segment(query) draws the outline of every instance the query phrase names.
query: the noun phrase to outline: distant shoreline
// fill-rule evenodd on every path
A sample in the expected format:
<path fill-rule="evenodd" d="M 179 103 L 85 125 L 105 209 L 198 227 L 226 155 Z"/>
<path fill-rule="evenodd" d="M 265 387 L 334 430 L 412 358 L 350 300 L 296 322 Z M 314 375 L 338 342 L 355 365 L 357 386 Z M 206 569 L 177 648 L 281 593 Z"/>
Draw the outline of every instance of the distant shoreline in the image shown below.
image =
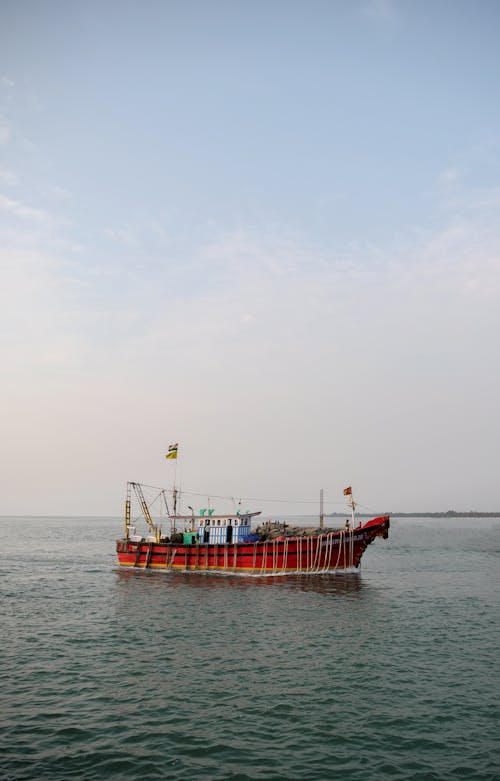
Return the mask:
<path fill-rule="evenodd" d="M 435 518 L 439 519 L 448 518 L 500 518 L 500 512 L 486 512 L 472 511 L 462 512 L 450 510 L 445 512 L 416 512 L 412 513 L 404 512 L 388 512 L 380 513 L 380 515 L 388 514 L 393 518 Z M 346 513 L 331 513 L 326 517 L 345 517 Z M 374 513 L 357 513 L 357 517 L 373 517 Z"/>

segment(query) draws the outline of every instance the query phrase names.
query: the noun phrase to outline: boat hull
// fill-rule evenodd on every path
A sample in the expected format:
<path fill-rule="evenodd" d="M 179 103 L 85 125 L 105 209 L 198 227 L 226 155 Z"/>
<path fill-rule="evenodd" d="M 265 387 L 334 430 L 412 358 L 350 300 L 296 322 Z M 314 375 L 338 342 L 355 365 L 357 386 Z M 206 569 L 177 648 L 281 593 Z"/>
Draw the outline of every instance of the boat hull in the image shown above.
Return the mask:
<path fill-rule="evenodd" d="M 353 530 L 343 530 L 335 532 L 327 532 L 313 536 L 281 537 L 262 541 L 219 544 L 189 544 L 166 542 L 133 541 L 125 539 L 118 540 L 116 546 L 119 565 L 123 567 L 204 572 L 241 573 L 259 575 L 282 575 L 296 573 L 320 573 L 357 568 L 367 546 L 378 536 L 388 538 L 389 516 L 380 516 Z"/>

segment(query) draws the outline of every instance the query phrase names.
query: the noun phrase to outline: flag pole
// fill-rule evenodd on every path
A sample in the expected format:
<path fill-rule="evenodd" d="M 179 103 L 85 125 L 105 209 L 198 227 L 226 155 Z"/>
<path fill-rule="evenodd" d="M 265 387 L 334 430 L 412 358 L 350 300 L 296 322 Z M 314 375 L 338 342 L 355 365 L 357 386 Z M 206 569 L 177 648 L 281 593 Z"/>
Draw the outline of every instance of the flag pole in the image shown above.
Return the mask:
<path fill-rule="evenodd" d="M 175 517 L 177 513 L 177 497 L 178 493 L 177 491 L 176 484 L 177 464 L 179 444 L 175 442 L 175 444 L 169 446 L 168 451 L 166 457 L 167 460 L 175 460 L 175 464 L 173 484 L 173 508 L 174 528 L 175 530 Z"/>
<path fill-rule="evenodd" d="M 177 466 L 178 450 L 176 450 L 175 462 L 174 473 L 173 489 L 174 511 L 175 516 L 177 513 L 177 490 L 176 486 L 177 480 L 176 481 L 177 475 Z"/>
<path fill-rule="evenodd" d="M 346 526 L 346 533 L 350 531 L 349 546 L 349 564 L 351 568 L 353 565 L 354 540 L 355 508 L 356 504 L 353 498 L 352 486 L 347 486 L 349 487 L 345 488 L 343 494 L 350 497 L 349 503 L 351 507 L 351 524 L 349 528 L 349 522 L 347 519 Z"/>
<path fill-rule="evenodd" d="M 355 514 L 355 508 L 356 504 L 353 497 L 352 488 L 351 490 L 351 513 L 352 519 L 350 540 L 349 551 L 349 565 L 352 569 L 353 565 L 354 543 Z"/>

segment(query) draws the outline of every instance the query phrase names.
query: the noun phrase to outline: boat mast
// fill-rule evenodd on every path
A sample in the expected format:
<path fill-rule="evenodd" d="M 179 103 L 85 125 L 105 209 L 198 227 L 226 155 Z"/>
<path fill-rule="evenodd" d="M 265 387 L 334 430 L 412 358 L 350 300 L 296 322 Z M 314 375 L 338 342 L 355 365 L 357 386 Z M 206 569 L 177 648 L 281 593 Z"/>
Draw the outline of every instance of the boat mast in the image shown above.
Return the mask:
<path fill-rule="evenodd" d="M 351 509 L 351 519 L 352 517 L 351 525 L 349 547 L 349 565 L 352 569 L 353 566 L 354 550 L 354 539 L 355 517 L 355 510 L 356 504 L 353 498 L 352 489 L 351 487 L 350 501 Z"/>
<path fill-rule="evenodd" d="M 344 496 L 349 496 L 349 503 L 351 507 L 351 525 L 348 520 L 346 523 L 345 536 L 349 535 L 349 565 L 352 569 L 353 564 L 354 550 L 354 537 L 355 515 L 355 508 L 356 504 L 353 498 L 352 486 L 348 486 L 343 492 Z"/>
<path fill-rule="evenodd" d="M 164 490 L 163 488 L 162 493 L 165 505 L 166 513 L 166 515 L 170 522 L 171 528 L 171 532 L 176 531 L 175 526 L 175 519 L 173 522 L 173 529 L 172 526 L 172 518 L 169 510 L 166 492 L 165 488 Z"/>
<path fill-rule="evenodd" d="M 160 532 L 158 527 L 153 522 L 142 488 L 141 484 L 133 482 L 129 485 L 134 488 L 135 493 L 147 524 L 151 531 L 154 535 L 156 542 L 160 542 Z"/>
<path fill-rule="evenodd" d="M 323 488 L 321 488 L 320 491 L 320 519 L 319 517 L 320 523 L 320 529 L 323 529 L 324 524 L 323 505 Z"/>
<path fill-rule="evenodd" d="M 127 481 L 127 494 L 125 506 L 125 537 L 128 541 L 129 535 L 130 524 L 131 518 L 131 483 Z"/>
<path fill-rule="evenodd" d="M 351 493 L 350 501 L 351 509 L 352 526 L 353 530 L 355 526 L 355 511 L 356 503 L 353 498 L 352 491 Z"/>
<path fill-rule="evenodd" d="M 168 460 L 175 460 L 175 465 L 173 483 L 173 488 L 172 492 L 173 496 L 173 522 L 174 526 L 173 530 L 175 531 L 175 518 L 177 514 L 177 494 L 178 494 L 176 486 L 177 460 L 178 456 L 179 442 L 173 444 L 168 447 L 168 451 L 165 457 Z"/>

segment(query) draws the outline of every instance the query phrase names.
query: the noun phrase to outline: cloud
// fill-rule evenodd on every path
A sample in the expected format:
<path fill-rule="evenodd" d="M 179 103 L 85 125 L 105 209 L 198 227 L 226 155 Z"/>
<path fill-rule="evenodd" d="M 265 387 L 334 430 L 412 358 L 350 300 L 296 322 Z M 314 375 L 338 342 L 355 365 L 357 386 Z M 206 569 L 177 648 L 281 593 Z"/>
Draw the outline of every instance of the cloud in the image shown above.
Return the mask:
<path fill-rule="evenodd" d="M 443 331 L 442 311 L 453 311 L 453 318 L 459 317 L 463 307 L 477 307 L 481 298 L 490 302 L 499 291 L 500 232 L 496 218 L 497 193 L 483 192 L 442 213 L 440 228 L 412 230 L 405 237 L 384 248 L 360 243 L 342 247 L 327 247 L 309 243 L 292 234 L 247 230 L 213 233 L 183 246 L 166 247 L 160 234 L 157 247 L 147 244 L 142 234 L 108 230 L 108 237 L 137 249 L 128 265 L 121 257 L 115 268 L 108 261 L 105 275 L 120 293 L 120 300 L 137 314 L 130 337 L 150 357 L 171 343 L 172 327 L 183 324 L 175 339 L 187 356 L 196 353 L 202 363 L 210 348 L 235 343 L 250 336 L 263 341 L 262 356 L 266 355 L 265 341 L 286 344 L 294 333 L 295 345 L 311 352 L 310 340 L 326 347 L 325 333 L 341 333 L 348 322 L 350 334 L 362 334 L 361 324 L 370 322 L 370 329 L 378 322 L 390 329 L 383 312 L 396 312 L 408 325 L 411 311 L 417 320 L 424 310 L 428 321 L 435 318 L 437 331 Z"/>
<path fill-rule="evenodd" d="M 0 168 L 0 182 L 6 185 L 11 186 L 18 184 L 19 180 L 18 176 L 12 172 L 4 168 Z"/>
<path fill-rule="evenodd" d="M 453 185 L 461 176 L 459 169 L 453 166 L 449 166 L 441 172 L 438 178 L 440 183 L 445 186 Z"/>
<path fill-rule="evenodd" d="M 69 200 L 72 196 L 71 191 L 66 188 L 56 185 L 50 185 L 41 192 L 44 194 L 53 197 L 59 200 Z"/>
<path fill-rule="evenodd" d="M 299 365 L 305 371 L 327 360 L 351 368 L 354 355 L 363 356 L 360 371 L 374 369 L 378 365 L 390 370 L 394 355 L 404 355 L 403 333 L 407 332 L 409 350 L 434 350 L 430 338 L 444 349 L 447 342 L 453 344 L 452 328 L 459 328 L 465 308 L 483 324 L 485 316 L 498 320 L 494 301 L 500 290 L 500 236 L 494 233 L 485 242 L 482 223 L 465 216 L 453 218 L 438 231 L 410 235 L 405 242 L 384 251 L 362 246 L 336 251 L 317 248 L 278 236 L 239 233 L 223 235 L 198 250 L 198 255 L 181 264 L 189 276 L 182 295 L 174 294 L 169 270 L 133 286 L 136 298 L 131 307 L 145 308 L 142 324 L 136 323 L 129 339 L 150 362 L 166 351 L 187 367 L 186 360 L 211 372 L 210 365 L 224 364 L 231 356 L 231 364 L 239 371 L 252 362 L 260 375 L 273 374 L 277 360 L 285 377 L 292 379 Z"/>
<path fill-rule="evenodd" d="M 0 145 L 4 145 L 8 144 L 11 138 L 11 130 L 9 125 L 7 121 L 4 117 L 0 116 Z"/>
<path fill-rule="evenodd" d="M 367 0 L 361 7 L 361 13 L 366 17 L 379 21 L 387 23 L 389 22 L 393 23 L 396 19 L 396 6 L 394 0 Z"/>
<path fill-rule="evenodd" d="M 15 82 L 7 77 L 2 75 L 1 80 L 2 85 L 8 88 L 12 88 L 15 86 Z"/>
<path fill-rule="evenodd" d="M 36 223 L 40 225 L 48 225 L 53 223 L 53 219 L 45 210 L 27 205 L 17 200 L 12 199 L 0 193 L 0 210 L 7 212 L 17 218 Z"/>
<path fill-rule="evenodd" d="M 404 509 L 420 509 L 413 493 L 416 474 L 425 488 L 426 501 L 439 509 L 445 480 L 459 501 L 463 475 L 447 466 L 451 454 L 470 449 L 475 461 L 468 464 L 472 482 L 491 480 L 498 430 L 495 420 L 500 373 L 494 361 L 500 318 L 497 303 L 500 290 L 500 230 L 496 220 L 498 193 L 486 190 L 441 213 L 439 228 L 413 230 L 391 246 L 375 247 L 360 243 L 341 247 L 316 245 L 288 233 L 249 229 L 213 232 L 188 243 L 171 246 L 160 232 L 151 246 L 151 221 L 133 232 L 134 257 L 127 266 L 118 248 L 116 261 L 110 262 L 108 245 L 90 259 L 83 247 L 76 254 L 53 220 L 42 243 L 40 223 L 10 198 L 4 211 L 24 224 L 2 249 L 3 284 L 0 297 L 3 368 L 12 397 L 3 407 L 22 420 L 30 409 L 29 438 L 40 444 L 52 436 L 53 448 L 43 467 L 47 481 L 53 472 L 73 480 L 59 453 L 71 453 L 72 468 L 81 466 L 81 452 L 96 466 L 94 478 L 102 512 L 115 509 L 100 473 L 112 463 L 118 478 L 157 480 L 156 452 L 179 435 L 190 454 L 190 486 L 253 495 L 290 495 L 297 470 L 296 442 L 311 441 L 307 473 L 301 470 L 302 496 L 311 496 L 318 486 L 356 481 L 369 504 L 386 507 L 388 482 L 394 485 L 393 502 Z M 120 246 L 132 236 L 109 229 L 108 237 Z M 47 421 L 35 411 L 52 409 Z M 89 431 L 99 430 L 94 447 Z M 261 458 L 263 437 L 266 444 L 266 459 Z M 156 261 L 146 266 L 150 250 Z M 127 437 L 123 438 L 123 420 L 127 420 Z"/>
<path fill-rule="evenodd" d="M 151 223 L 151 229 L 154 235 L 164 243 L 168 243 L 171 238 L 168 233 L 160 222 L 154 219 Z"/>
<path fill-rule="evenodd" d="M 128 228 L 108 228 L 110 227 L 104 229 L 104 235 L 111 240 L 121 245 L 129 247 L 138 247 L 142 244 L 134 235 L 132 231 Z"/>
<path fill-rule="evenodd" d="M 50 356 L 61 355 L 61 345 L 67 343 L 71 332 L 64 314 L 67 295 L 64 291 L 65 284 L 60 265 L 55 258 L 40 250 L 9 246 L 1 249 L 0 262 L 2 270 L 2 284 L 0 293 L 4 367 L 12 371 L 32 372 L 36 368 L 54 360 Z"/>

